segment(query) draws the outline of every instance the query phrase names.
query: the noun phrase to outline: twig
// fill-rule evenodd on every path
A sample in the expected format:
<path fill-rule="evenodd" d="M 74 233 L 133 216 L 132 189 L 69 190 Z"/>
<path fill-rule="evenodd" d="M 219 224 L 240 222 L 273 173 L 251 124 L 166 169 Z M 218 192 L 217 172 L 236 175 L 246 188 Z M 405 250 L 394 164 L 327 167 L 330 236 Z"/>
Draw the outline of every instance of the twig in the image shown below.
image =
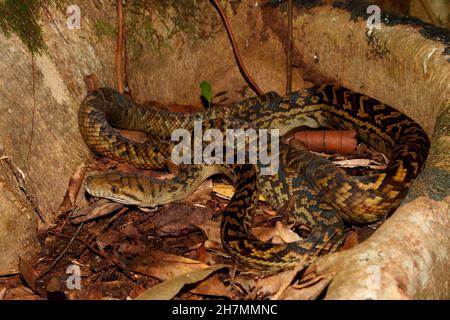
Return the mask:
<path fill-rule="evenodd" d="M 46 270 L 41 273 L 38 277 L 39 278 L 41 278 L 51 270 L 64 256 L 65 255 L 72 244 L 77 237 L 81 230 L 84 225 L 84 223 L 81 223 L 74 235 L 72 237 L 67 245 L 61 253 Z"/>
<path fill-rule="evenodd" d="M 293 0 L 288 0 L 288 38 L 287 59 L 287 74 L 286 89 L 286 93 L 287 95 L 291 93 L 292 89 L 292 58 L 293 36 Z"/>
<path fill-rule="evenodd" d="M 255 82 L 254 80 L 247 71 L 245 67 L 241 57 L 233 34 L 231 28 L 230 24 L 221 5 L 219 4 L 218 0 L 211 0 L 215 6 L 219 13 L 225 25 L 226 30 L 232 45 L 233 51 L 239 67 L 245 79 L 249 84 L 252 89 L 259 95 L 263 95 L 263 92 Z"/>
<path fill-rule="evenodd" d="M 125 213 L 130 209 L 127 207 L 125 207 L 123 208 L 109 220 L 103 228 L 103 231 L 105 231 L 117 220 Z"/>
<path fill-rule="evenodd" d="M 78 241 L 91 251 L 104 259 L 108 261 L 120 269 L 124 274 L 126 276 L 135 283 L 135 279 L 132 276 L 127 273 L 131 272 L 125 268 L 121 263 L 116 261 L 112 258 L 107 256 L 96 249 L 90 244 L 86 241 L 82 239 L 78 238 L 74 239 L 74 240 Z M 69 238 L 67 236 L 50 231 L 49 232 L 49 233 L 62 238 Z M 95 239 L 95 237 L 91 240 Z M 83 250 L 84 252 L 84 247 Z"/>
<path fill-rule="evenodd" d="M 123 31 L 124 27 L 123 14 L 123 5 L 122 0 L 117 0 L 117 8 L 118 30 L 116 46 L 116 58 L 115 63 L 116 71 L 116 75 L 118 90 L 120 93 L 124 93 L 123 78 Z"/>

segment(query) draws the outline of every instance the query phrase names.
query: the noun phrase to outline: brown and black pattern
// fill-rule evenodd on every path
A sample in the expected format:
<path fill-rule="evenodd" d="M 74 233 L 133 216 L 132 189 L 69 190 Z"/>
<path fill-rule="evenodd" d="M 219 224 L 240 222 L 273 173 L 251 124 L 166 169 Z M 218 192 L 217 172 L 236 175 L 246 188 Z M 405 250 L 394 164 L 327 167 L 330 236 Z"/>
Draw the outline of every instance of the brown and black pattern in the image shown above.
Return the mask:
<path fill-rule="evenodd" d="M 365 223 L 375 221 L 387 215 L 398 206 L 412 181 L 424 166 L 429 147 L 429 140 L 422 128 L 414 121 L 396 110 L 372 98 L 333 85 L 324 85 L 293 93 L 284 97 L 272 92 L 260 97 L 250 98 L 226 108 L 215 108 L 201 113 L 174 113 L 139 106 L 112 89 L 104 88 L 89 94 L 80 107 L 79 116 L 80 130 L 88 146 L 96 153 L 130 163 L 140 168 L 162 168 L 170 155 L 173 143 L 159 144 L 141 144 L 129 141 L 116 133 L 112 126 L 134 130 L 139 130 L 164 138 L 169 138 L 174 129 L 184 128 L 192 132 L 194 120 L 203 120 L 203 129 L 214 128 L 223 130 L 230 128 L 279 129 L 281 136 L 300 126 L 355 129 L 360 139 L 386 154 L 391 159 L 385 171 L 378 174 L 360 178 L 352 178 L 325 159 L 308 152 L 281 145 L 279 152 L 280 168 L 275 175 L 265 176 L 258 174 L 260 165 L 183 165 L 179 176 L 172 180 L 161 181 L 138 174 L 112 173 L 88 177 L 85 187 L 91 194 L 124 203 L 142 206 L 155 206 L 183 199 L 196 189 L 203 180 L 214 174 L 223 174 L 230 177 L 236 188 L 236 192 L 225 210 L 221 229 L 223 246 L 234 258 L 251 267 L 273 270 L 291 267 L 302 259 L 307 262 L 316 255 L 332 251 L 339 247 L 343 236 L 343 219 L 353 223 Z M 260 192 L 275 209 L 280 209 L 295 195 L 296 201 L 293 210 L 299 221 L 311 230 L 310 234 L 300 242 L 285 244 L 264 243 L 254 237 L 250 229 L 254 210 Z"/>

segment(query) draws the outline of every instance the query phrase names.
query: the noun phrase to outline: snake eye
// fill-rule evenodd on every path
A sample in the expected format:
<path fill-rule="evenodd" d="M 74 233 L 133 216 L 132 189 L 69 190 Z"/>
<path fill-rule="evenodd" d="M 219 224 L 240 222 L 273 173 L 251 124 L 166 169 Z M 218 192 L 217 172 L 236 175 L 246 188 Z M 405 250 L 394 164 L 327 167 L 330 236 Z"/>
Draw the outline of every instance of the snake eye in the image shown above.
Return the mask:
<path fill-rule="evenodd" d="M 111 190 L 114 194 L 118 192 L 118 188 L 117 187 L 113 185 L 111 188 Z"/>

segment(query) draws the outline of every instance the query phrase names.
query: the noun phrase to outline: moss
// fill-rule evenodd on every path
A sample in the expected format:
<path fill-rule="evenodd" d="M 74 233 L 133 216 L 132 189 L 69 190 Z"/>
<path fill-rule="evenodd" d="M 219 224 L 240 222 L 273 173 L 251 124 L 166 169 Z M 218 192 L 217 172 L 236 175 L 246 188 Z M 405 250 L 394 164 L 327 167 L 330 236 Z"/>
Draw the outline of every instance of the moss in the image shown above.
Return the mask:
<path fill-rule="evenodd" d="M 97 35 L 100 38 L 104 36 L 115 36 L 116 34 L 116 27 L 107 22 L 100 19 L 97 19 L 94 25 L 94 28 Z"/>
<path fill-rule="evenodd" d="M 194 40 L 205 40 L 216 34 L 223 26 L 220 19 L 213 6 L 209 1 L 195 0 L 186 0 L 182 1 L 176 0 L 135 0 L 133 1 L 128 1 L 125 9 L 126 11 L 128 41 L 132 42 L 137 39 L 143 39 L 154 53 L 160 55 L 163 48 L 170 48 L 170 40 L 177 34 L 181 32 L 192 36 Z"/>
<path fill-rule="evenodd" d="M 28 49 L 28 50 L 34 54 L 40 54 L 46 50 L 47 48 L 43 38 L 41 27 L 38 22 L 39 18 L 39 12 L 42 6 L 61 6 L 64 1 L 60 0 L 0 0 L 0 30 L 8 37 L 15 33 Z"/>
<path fill-rule="evenodd" d="M 146 41 L 152 51 L 157 54 L 161 54 L 161 49 L 170 48 L 169 41 L 172 37 L 181 32 L 192 35 L 195 40 L 205 40 L 216 34 L 223 26 L 211 3 L 203 0 L 131 0 L 126 2 L 124 7 L 126 20 L 127 41 L 132 42 L 138 38 Z M 48 49 L 44 41 L 41 27 L 39 23 L 39 14 L 42 6 L 53 6 L 62 9 L 67 0 L 0 0 L 0 30 L 8 37 L 15 33 L 28 49 L 34 54 L 40 54 Z M 114 37 L 116 33 L 115 13 L 112 9 L 110 21 L 98 19 L 94 24 L 94 28 L 99 38 L 106 37 Z M 111 7 L 116 5 L 116 0 L 108 0 Z M 231 0 L 231 4 L 238 4 L 241 0 Z"/>

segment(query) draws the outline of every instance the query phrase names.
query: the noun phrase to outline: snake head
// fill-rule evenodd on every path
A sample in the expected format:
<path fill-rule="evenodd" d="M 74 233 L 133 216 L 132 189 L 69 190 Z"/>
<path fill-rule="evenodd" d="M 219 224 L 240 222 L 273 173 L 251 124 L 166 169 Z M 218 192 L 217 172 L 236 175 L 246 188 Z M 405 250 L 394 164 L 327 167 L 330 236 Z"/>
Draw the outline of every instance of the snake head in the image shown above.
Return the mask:
<path fill-rule="evenodd" d="M 93 196 L 107 199 L 126 205 L 133 205 L 145 207 L 148 206 L 154 206 L 158 205 L 157 203 L 153 205 L 153 203 L 148 204 L 146 201 L 145 189 L 142 183 L 142 179 L 136 174 L 126 174 L 113 172 L 111 173 L 93 175 L 86 178 L 85 185 L 86 191 Z"/>

